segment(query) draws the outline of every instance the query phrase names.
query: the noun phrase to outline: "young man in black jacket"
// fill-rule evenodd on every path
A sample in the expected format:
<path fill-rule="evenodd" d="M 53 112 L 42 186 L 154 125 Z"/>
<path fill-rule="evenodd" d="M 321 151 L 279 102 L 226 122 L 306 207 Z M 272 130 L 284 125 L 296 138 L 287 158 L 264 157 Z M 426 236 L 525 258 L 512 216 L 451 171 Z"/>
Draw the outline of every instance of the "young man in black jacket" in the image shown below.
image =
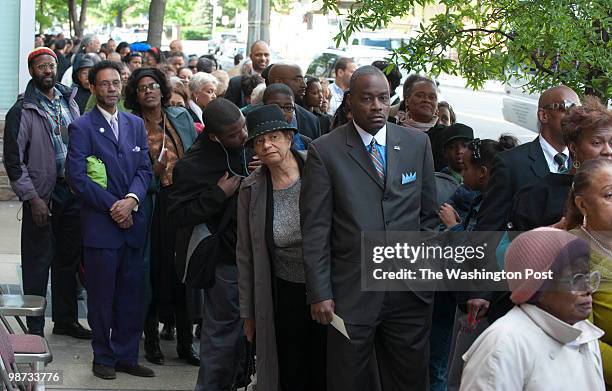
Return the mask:
<path fill-rule="evenodd" d="M 235 249 L 236 243 L 236 198 L 241 179 L 248 175 L 248 153 L 244 147 L 247 136 L 245 120 L 238 107 L 226 99 L 218 98 L 210 103 L 204 111 L 207 122 L 206 128 L 182 159 L 176 165 L 173 172 L 174 184 L 169 197 L 169 220 L 179 228 L 176 247 L 176 261 L 179 278 L 184 279 L 193 248 L 189 243 L 195 241 L 194 227 L 204 224 L 213 233 L 218 235 L 220 244 L 215 259 L 206 259 L 205 262 L 214 262 L 214 275 L 210 275 L 212 283 L 204 289 L 204 307 L 202 325 L 200 354 L 201 362 L 196 390 L 220 390 L 229 389 L 237 374 L 244 339 L 239 310 Z M 224 216 L 228 223 L 219 231 L 220 223 Z"/>

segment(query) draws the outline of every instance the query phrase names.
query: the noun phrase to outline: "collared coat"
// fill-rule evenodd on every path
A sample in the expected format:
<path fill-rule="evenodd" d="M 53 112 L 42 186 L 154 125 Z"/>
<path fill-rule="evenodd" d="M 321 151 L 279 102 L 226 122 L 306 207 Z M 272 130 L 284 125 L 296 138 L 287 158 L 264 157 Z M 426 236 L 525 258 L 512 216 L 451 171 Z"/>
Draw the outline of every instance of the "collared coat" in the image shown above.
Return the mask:
<path fill-rule="evenodd" d="M 274 310 L 272 261 L 267 245 L 265 231 L 268 190 L 265 167 L 259 167 L 247 178 L 243 182 L 241 186 L 238 200 L 237 241 L 236 254 L 239 277 L 238 278 L 240 313 L 242 318 L 254 318 L 256 327 L 257 349 L 257 388 L 268 391 L 279 391 L 279 379 Z M 301 151 L 294 155 L 299 159 L 305 160 L 306 153 Z"/>
<path fill-rule="evenodd" d="M 534 305 L 523 304 L 513 308 L 510 312 L 490 326 L 472 345 L 463 357 L 465 362 L 460 391 L 483 391 L 487 390 L 510 391 L 539 391 L 543 390 L 570 391 L 578 390 L 605 391 L 598 340 L 604 332 L 586 320 L 570 325 Z"/>

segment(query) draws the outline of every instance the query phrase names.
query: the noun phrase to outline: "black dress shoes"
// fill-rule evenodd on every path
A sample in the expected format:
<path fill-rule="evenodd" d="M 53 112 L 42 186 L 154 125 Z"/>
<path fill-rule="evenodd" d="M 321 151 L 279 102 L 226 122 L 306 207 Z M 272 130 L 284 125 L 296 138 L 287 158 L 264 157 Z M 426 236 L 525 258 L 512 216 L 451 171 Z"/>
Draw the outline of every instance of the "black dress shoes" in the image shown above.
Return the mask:
<path fill-rule="evenodd" d="M 163 365 L 165 361 L 164 356 L 160 348 L 159 341 L 155 341 L 154 343 L 150 343 L 149 341 L 145 341 L 144 348 L 145 346 L 145 359 L 150 362 L 157 365 Z"/>
<path fill-rule="evenodd" d="M 190 347 L 182 349 L 177 349 L 178 357 L 182 360 L 191 365 L 196 366 L 200 366 L 200 359 L 198 354 L 194 351 L 193 347 Z"/>
<path fill-rule="evenodd" d="M 150 369 L 139 364 L 132 366 L 117 364 L 115 368 L 116 372 L 123 372 L 134 376 L 141 377 L 155 377 L 154 371 Z"/>
<path fill-rule="evenodd" d="M 53 330 L 53 334 L 58 335 L 67 335 L 79 339 L 92 339 L 92 331 L 85 328 L 77 322 L 69 323 L 65 324 L 61 323 L 55 323 Z"/>
<path fill-rule="evenodd" d="M 116 379 L 116 373 L 115 368 L 112 367 L 94 363 L 92 369 L 94 376 L 106 380 L 111 380 Z"/>

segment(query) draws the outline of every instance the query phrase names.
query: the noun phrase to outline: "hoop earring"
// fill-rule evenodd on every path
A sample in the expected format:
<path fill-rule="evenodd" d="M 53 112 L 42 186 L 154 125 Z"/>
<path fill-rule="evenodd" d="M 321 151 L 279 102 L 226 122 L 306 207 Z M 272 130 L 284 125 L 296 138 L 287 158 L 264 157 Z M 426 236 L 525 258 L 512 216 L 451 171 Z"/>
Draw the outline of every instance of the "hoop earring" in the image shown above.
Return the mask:
<path fill-rule="evenodd" d="M 581 165 L 579 161 L 575 160 L 572 164 L 572 166 L 576 169 L 580 168 L 580 164 Z"/>

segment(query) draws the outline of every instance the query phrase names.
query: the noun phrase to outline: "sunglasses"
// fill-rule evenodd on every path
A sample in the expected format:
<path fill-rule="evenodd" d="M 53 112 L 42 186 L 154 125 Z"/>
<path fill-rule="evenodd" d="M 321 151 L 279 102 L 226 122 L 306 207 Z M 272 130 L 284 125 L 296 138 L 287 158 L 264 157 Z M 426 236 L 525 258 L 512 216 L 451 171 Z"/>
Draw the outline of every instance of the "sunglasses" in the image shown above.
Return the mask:
<path fill-rule="evenodd" d="M 136 90 L 138 93 L 142 93 L 144 92 L 158 90 L 161 88 L 160 84 L 154 82 L 149 84 L 143 85 L 137 87 Z"/>
<path fill-rule="evenodd" d="M 566 100 L 562 100 L 564 101 L 550 103 L 550 104 L 543 106 L 542 109 L 555 110 L 557 111 L 568 112 L 571 108 L 580 106 L 582 105 L 578 102 L 573 102 Z"/>

